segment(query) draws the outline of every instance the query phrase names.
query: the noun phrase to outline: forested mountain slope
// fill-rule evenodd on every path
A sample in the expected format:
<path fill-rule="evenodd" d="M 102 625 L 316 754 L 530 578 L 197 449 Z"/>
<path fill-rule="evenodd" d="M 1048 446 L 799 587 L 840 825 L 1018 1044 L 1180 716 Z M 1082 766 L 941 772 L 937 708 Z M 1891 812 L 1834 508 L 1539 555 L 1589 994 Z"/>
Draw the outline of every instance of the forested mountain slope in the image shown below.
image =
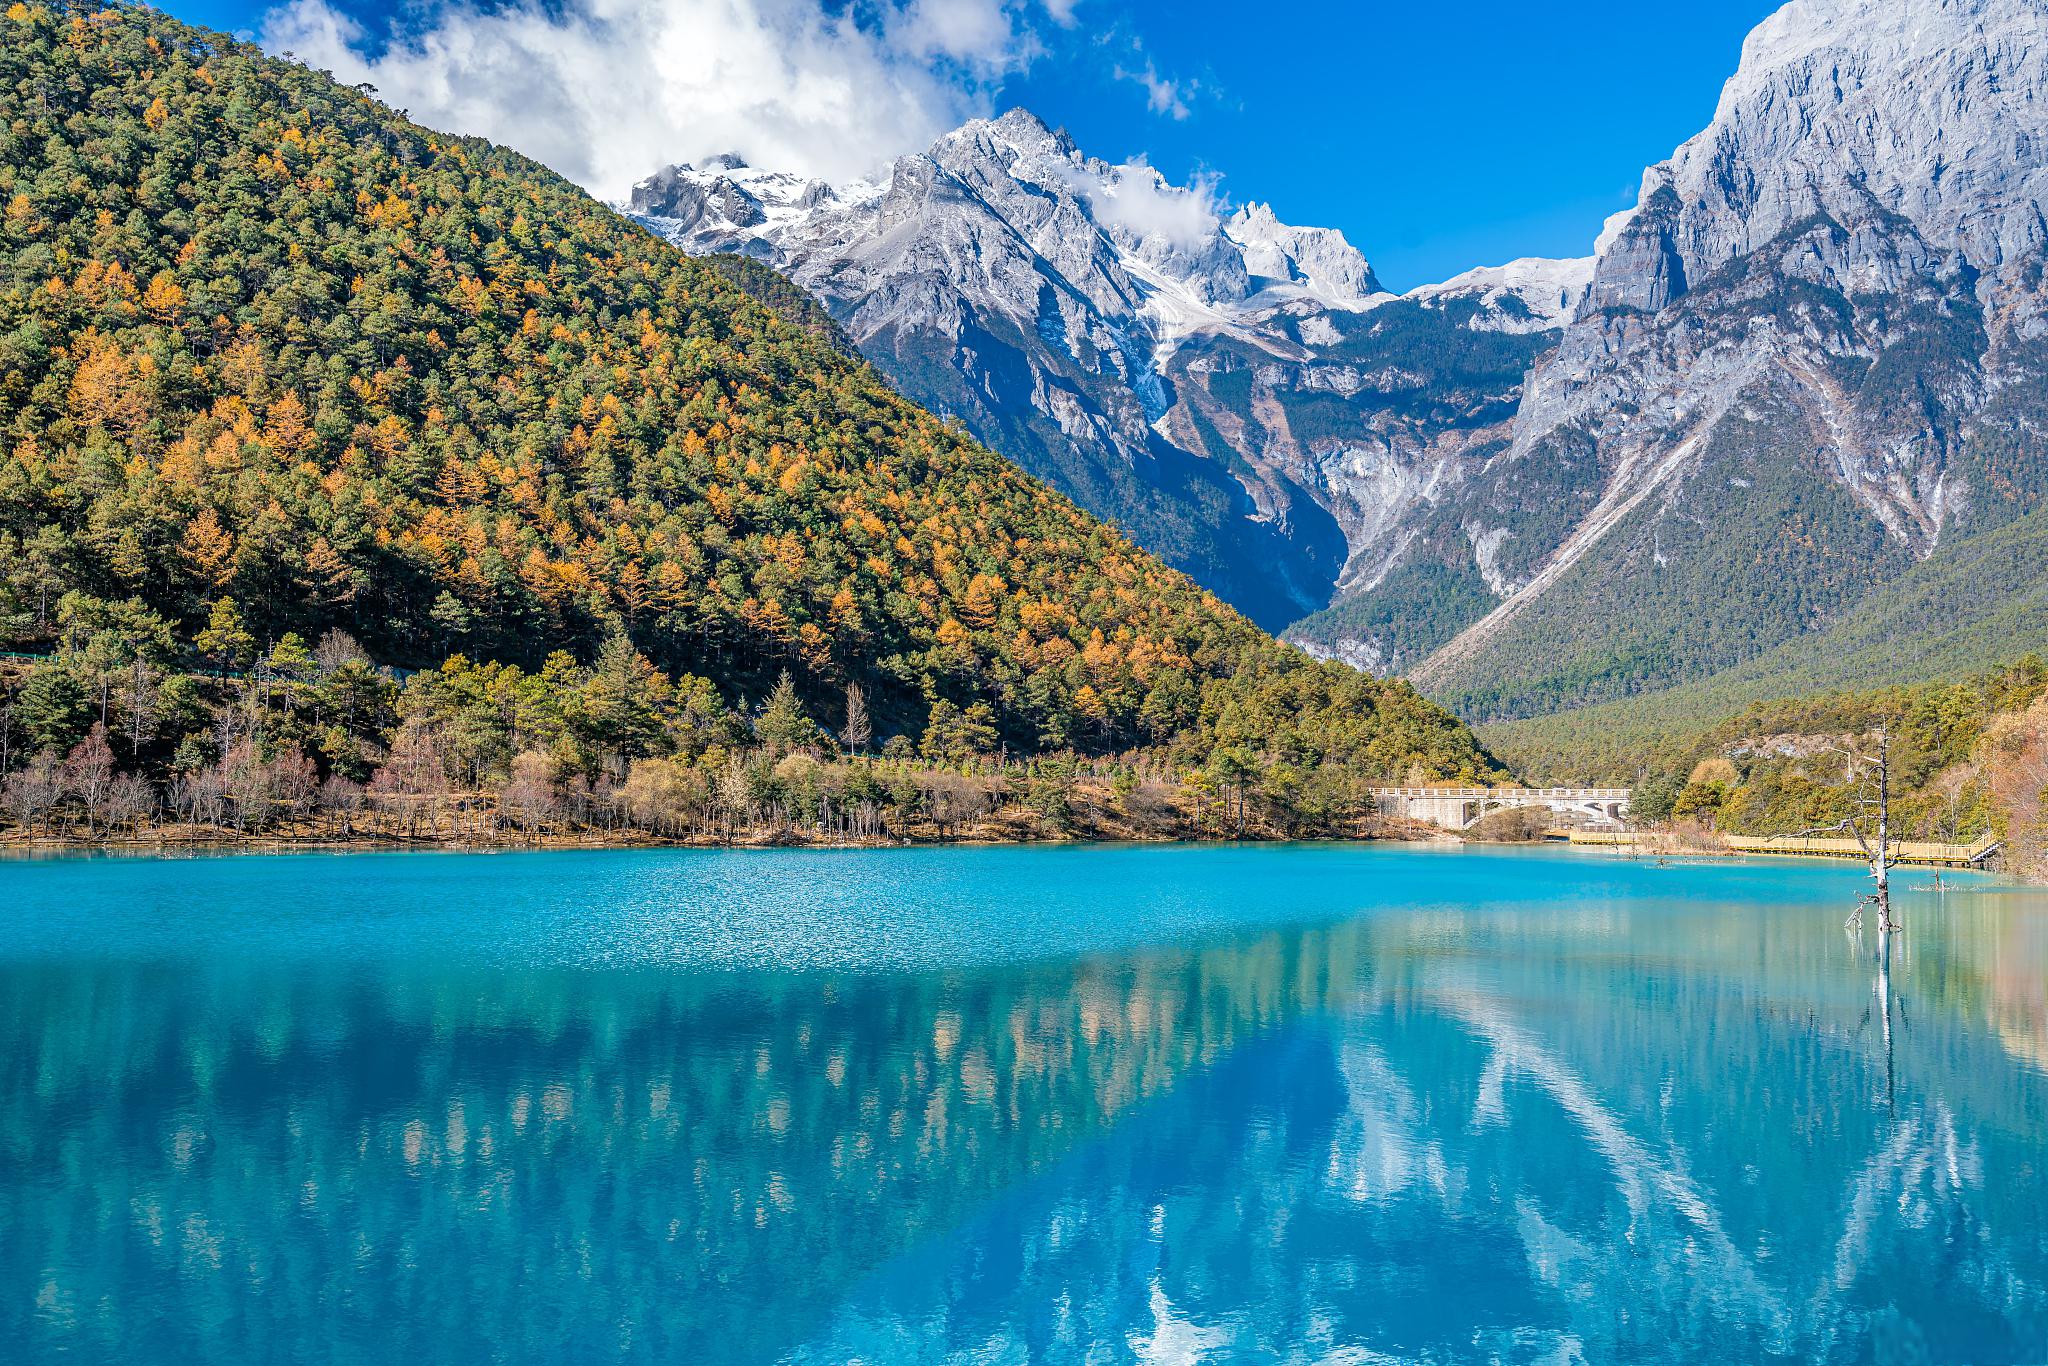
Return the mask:
<path fill-rule="evenodd" d="M 1854 612 L 1826 631 L 1799 636 L 1763 654 L 1683 685 L 1603 704 L 1482 727 L 1487 738 L 1517 771 L 1537 781 L 1629 781 L 1646 771 L 1652 755 L 1759 704 L 1839 691 L 1953 682 L 2003 664 L 2048 642 L 2048 509 L 1952 543 L 1861 599 Z"/>
<path fill-rule="evenodd" d="M 987 706 L 996 737 L 1014 751 L 1172 746 L 1197 759 L 1226 744 L 1306 762 L 1342 760 L 1378 773 L 1494 773 L 1467 731 L 1405 687 L 1307 661 L 1058 495 L 894 393 L 823 320 L 787 325 L 751 293 L 788 308 L 771 279 L 688 259 L 538 165 L 502 148 L 417 127 L 358 90 L 140 7 L 13 5 L 0 28 L 0 647 L 31 652 L 78 650 L 86 635 L 196 638 L 229 598 L 258 641 L 345 628 L 382 661 L 421 666 L 453 653 L 534 665 L 557 648 L 588 658 L 621 633 L 662 669 L 704 674 L 732 701 L 761 696 L 784 669 L 827 720 L 845 683 L 866 687 L 882 733 L 919 730 L 934 707 Z"/>
<path fill-rule="evenodd" d="M 1601 778 L 1633 784 L 1635 819 L 1697 823 L 1738 835 L 1784 835 L 1834 826 L 1855 811 L 1868 770 L 1851 776 L 1844 752 L 1876 755 L 1880 728 L 1886 733 L 1890 762 L 1892 830 L 1903 838 L 1969 843 L 1989 834 L 2005 841 L 2003 867 L 2038 880 L 2048 867 L 2048 664 L 2032 655 L 1938 680 L 1821 688 L 1721 711 L 1709 719 L 1674 710 L 1601 708 L 1585 714 L 1571 732 L 1555 717 L 1494 728 L 1510 755 L 1520 755 L 1538 781 L 1568 781 L 1586 769 L 1549 770 L 1557 754 L 1542 741 L 1569 748 Z"/>

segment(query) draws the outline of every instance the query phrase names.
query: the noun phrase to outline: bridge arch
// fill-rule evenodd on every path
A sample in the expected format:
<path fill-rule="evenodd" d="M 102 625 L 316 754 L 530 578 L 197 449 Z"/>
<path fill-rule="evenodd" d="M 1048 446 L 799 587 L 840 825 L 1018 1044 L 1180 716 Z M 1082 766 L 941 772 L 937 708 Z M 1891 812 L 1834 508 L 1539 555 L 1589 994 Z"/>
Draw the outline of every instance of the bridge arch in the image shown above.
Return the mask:
<path fill-rule="evenodd" d="M 1384 815 L 1428 823 L 1453 831 L 1468 830 L 1494 811 L 1543 807 L 1557 814 L 1561 819 L 1594 828 L 1619 829 L 1625 827 L 1633 790 L 1626 788 L 1406 786 L 1374 788 L 1373 793 Z"/>

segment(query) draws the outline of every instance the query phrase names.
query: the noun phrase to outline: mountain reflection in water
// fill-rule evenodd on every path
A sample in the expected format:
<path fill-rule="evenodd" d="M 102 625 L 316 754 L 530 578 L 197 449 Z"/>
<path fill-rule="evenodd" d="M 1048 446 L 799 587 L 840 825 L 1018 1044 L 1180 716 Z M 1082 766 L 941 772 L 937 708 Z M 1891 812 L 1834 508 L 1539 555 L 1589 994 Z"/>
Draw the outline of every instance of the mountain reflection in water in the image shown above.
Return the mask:
<path fill-rule="evenodd" d="M 882 1361 L 1755 1358 L 2029 1360 L 2048 1358 L 2048 1080 L 2042 1067 L 2048 915 L 2034 896 L 1979 889 L 1911 900 L 1883 982 L 1877 936 L 1840 928 L 1856 882 L 1844 870 L 1769 865 L 1671 870 L 1557 857 L 1333 849 L 1101 852 L 1041 860 L 988 849 L 893 855 L 696 856 L 670 913 L 638 904 L 604 937 L 615 865 L 477 858 L 434 892 L 438 927 L 479 920 L 477 952 L 400 914 L 420 864 L 301 860 L 290 878 L 370 877 L 376 916 L 307 903 L 309 952 L 289 948 L 292 908 L 218 910 L 233 860 L 0 869 L 24 889 L 0 934 L 0 1338 L 18 1359 Z M 854 872 L 915 927 L 915 945 L 841 970 L 813 943 L 782 968 L 748 925 L 790 913 L 775 891 Z M 581 909 L 574 954 L 550 960 L 544 915 L 485 930 L 508 880 L 543 872 Z M 1052 900 L 1089 933 L 1037 952 L 1013 934 L 1012 902 Z M 636 958 L 649 917 L 737 948 L 675 964 Z M 691 897 L 731 859 L 751 892 L 707 908 Z"/>

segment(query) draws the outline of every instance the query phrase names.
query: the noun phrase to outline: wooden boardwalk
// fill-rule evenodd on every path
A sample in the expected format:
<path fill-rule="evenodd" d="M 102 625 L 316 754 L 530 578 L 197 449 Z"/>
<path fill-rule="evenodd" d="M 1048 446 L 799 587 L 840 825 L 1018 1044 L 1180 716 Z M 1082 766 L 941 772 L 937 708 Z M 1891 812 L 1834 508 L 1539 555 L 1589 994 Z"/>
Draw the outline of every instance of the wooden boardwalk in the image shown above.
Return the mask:
<path fill-rule="evenodd" d="M 1867 856 L 1859 843 L 1853 839 L 1803 838 L 1787 836 L 1761 837 L 1723 835 L 1719 842 L 1728 850 L 1741 853 L 1864 860 Z M 1894 840 L 1889 847 L 1894 860 L 1901 864 L 1962 867 L 1979 865 L 1999 849 L 2003 842 L 1991 834 L 1971 844 Z M 1565 831 L 1572 844 L 1630 848 L 1639 847 L 1646 851 L 1667 852 L 1654 837 L 1636 832 Z"/>

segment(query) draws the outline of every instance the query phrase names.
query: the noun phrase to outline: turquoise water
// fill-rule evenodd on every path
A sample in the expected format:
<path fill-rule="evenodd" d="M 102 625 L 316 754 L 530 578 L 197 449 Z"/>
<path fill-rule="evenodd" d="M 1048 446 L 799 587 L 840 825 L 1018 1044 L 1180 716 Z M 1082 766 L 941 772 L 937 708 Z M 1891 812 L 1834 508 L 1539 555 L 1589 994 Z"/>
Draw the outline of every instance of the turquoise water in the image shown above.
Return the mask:
<path fill-rule="evenodd" d="M 1671 868 L 1575 855 L 1335 846 L 72 859 L 0 862 L 0 1359 L 12 1362 L 1369 1362 L 1385 1360 L 2048 1361 L 2048 901 L 1980 879 L 1908 898 L 1891 952 L 1841 924 L 1861 884 L 1848 868 L 1760 863 Z"/>

